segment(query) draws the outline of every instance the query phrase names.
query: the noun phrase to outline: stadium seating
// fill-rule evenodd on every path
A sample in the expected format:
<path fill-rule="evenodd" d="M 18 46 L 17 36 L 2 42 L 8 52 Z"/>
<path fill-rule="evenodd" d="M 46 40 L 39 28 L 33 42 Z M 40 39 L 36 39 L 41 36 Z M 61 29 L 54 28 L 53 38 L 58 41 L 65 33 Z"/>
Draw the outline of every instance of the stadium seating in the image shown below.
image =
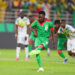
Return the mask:
<path fill-rule="evenodd" d="M 14 32 L 14 26 L 15 20 L 18 16 L 19 14 L 19 10 L 22 9 L 25 11 L 25 15 L 29 12 L 27 11 L 31 11 L 33 16 L 36 17 L 37 17 L 38 13 L 38 11 L 43 10 L 44 10 L 42 6 L 42 3 L 43 5 L 44 1 L 48 1 L 46 0 L 10 0 L 12 1 L 4 0 L 0 0 L 0 32 Z M 50 6 L 49 10 L 50 8 L 49 12 L 50 16 L 49 16 L 53 22 L 55 19 L 64 19 L 65 18 L 67 23 L 71 25 L 74 25 L 75 28 L 75 7 L 74 0 L 71 0 L 72 1 L 73 1 L 71 4 L 70 0 L 52 0 L 48 0 L 49 1 L 46 3 L 50 4 Z"/>
<path fill-rule="evenodd" d="M 1 1 L 0 4 L 0 16 L 1 14 L 0 18 L 0 22 L 2 22 L 4 18 L 5 10 L 7 6 L 7 3 L 5 1 Z"/>

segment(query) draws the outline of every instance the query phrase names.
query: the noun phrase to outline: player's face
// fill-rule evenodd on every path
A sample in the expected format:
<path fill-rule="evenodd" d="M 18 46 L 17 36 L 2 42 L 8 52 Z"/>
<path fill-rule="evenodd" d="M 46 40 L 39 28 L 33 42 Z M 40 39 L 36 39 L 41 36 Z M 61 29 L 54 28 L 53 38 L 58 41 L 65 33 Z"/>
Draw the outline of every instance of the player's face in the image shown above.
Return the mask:
<path fill-rule="evenodd" d="M 39 20 L 40 22 L 44 22 L 45 18 L 45 15 L 41 14 L 39 14 Z"/>
<path fill-rule="evenodd" d="M 61 22 L 61 25 L 64 29 L 66 24 L 65 22 Z"/>
<path fill-rule="evenodd" d="M 21 18 L 25 17 L 24 16 L 24 12 L 21 12 L 20 15 Z"/>

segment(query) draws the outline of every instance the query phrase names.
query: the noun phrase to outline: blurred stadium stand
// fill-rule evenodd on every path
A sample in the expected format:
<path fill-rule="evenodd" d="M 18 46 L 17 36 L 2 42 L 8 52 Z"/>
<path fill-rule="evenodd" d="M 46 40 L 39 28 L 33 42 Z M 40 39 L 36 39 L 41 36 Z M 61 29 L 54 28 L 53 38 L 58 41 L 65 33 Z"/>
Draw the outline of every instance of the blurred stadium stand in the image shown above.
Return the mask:
<path fill-rule="evenodd" d="M 25 13 L 26 16 L 29 11 L 33 13 L 31 14 L 35 17 L 37 17 L 37 15 L 38 11 L 43 10 L 45 9 L 43 8 L 44 6 L 47 7 L 49 12 L 46 13 L 50 15 L 48 17 L 53 21 L 56 19 L 65 19 L 67 24 L 73 25 L 75 28 L 75 0 L 0 0 L 0 48 L 15 48 L 16 46 L 15 39 L 13 39 L 14 37 L 14 31 L 15 25 L 14 27 L 15 19 L 17 18 L 19 14 L 19 10 L 22 9 L 26 12 Z M 10 45 L 10 42 L 12 46 L 8 46 Z M 12 38 L 11 39 L 11 40 L 8 39 Z M 4 47 L 3 45 L 4 43 Z"/>
<path fill-rule="evenodd" d="M 15 9 L 11 11 L 6 11 L 5 13 L 4 9 L 0 9 L 1 10 L 0 13 L 1 14 L 0 17 L 0 32 L 14 32 L 14 28 L 16 28 L 14 26 L 16 17 L 18 16 L 16 14 L 15 16 L 16 9 Z M 67 24 L 73 25 L 73 16 L 75 19 L 75 17 L 70 14 L 66 11 L 64 13 L 66 14 L 62 16 L 63 18 L 64 19 L 65 19 Z M 57 15 L 55 11 L 53 10 L 51 10 L 50 13 L 50 18 L 53 22 L 57 17 Z M 25 10 L 26 14 L 25 12 L 25 16 L 29 10 Z M 37 15 L 35 13 L 32 15 Z"/>

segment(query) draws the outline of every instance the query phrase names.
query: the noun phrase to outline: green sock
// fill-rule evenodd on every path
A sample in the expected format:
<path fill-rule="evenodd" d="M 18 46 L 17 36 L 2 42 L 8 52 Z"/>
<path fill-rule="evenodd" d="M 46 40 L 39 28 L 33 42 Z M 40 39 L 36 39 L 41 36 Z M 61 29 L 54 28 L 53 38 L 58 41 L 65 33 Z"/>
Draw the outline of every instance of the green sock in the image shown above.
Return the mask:
<path fill-rule="evenodd" d="M 63 53 L 63 52 L 59 54 L 62 58 L 65 58 L 64 54 Z"/>
<path fill-rule="evenodd" d="M 42 67 L 41 59 L 40 58 L 40 54 L 37 54 L 36 56 L 39 67 Z"/>
<path fill-rule="evenodd" d="M 32 49 L 32 45 L 30 44 L 28 45 L 29 51 L 30 53 Z"/>
<path fill-rule="evenodd" d="M 48 47 L 46 47 L 46 50 L 48 50 Z"/>

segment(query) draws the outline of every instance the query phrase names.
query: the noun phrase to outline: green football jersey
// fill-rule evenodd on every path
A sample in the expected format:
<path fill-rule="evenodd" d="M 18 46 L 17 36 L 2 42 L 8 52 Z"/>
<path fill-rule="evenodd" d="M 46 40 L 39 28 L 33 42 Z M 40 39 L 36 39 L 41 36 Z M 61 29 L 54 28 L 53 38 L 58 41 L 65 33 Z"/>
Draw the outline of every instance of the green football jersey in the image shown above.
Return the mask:
<path fill-rule="evenodd" d="M 41 23 L 37 20 L 35 20 L 32 24 L 32 28 L 37 28 L 37 37 L 49 37 L 49 29 L 53 27 L 54 23 L 53 25 L 53 22 L 47 21 L 46 20 L 42 23 Z"/>
<path fill-rule="evenodd" d="M 59 35 L 59 37 L 64 38 L 66 38 L 66 35 L 64 34 L 64 30 L 61 26 L 58 31 Z"/>

